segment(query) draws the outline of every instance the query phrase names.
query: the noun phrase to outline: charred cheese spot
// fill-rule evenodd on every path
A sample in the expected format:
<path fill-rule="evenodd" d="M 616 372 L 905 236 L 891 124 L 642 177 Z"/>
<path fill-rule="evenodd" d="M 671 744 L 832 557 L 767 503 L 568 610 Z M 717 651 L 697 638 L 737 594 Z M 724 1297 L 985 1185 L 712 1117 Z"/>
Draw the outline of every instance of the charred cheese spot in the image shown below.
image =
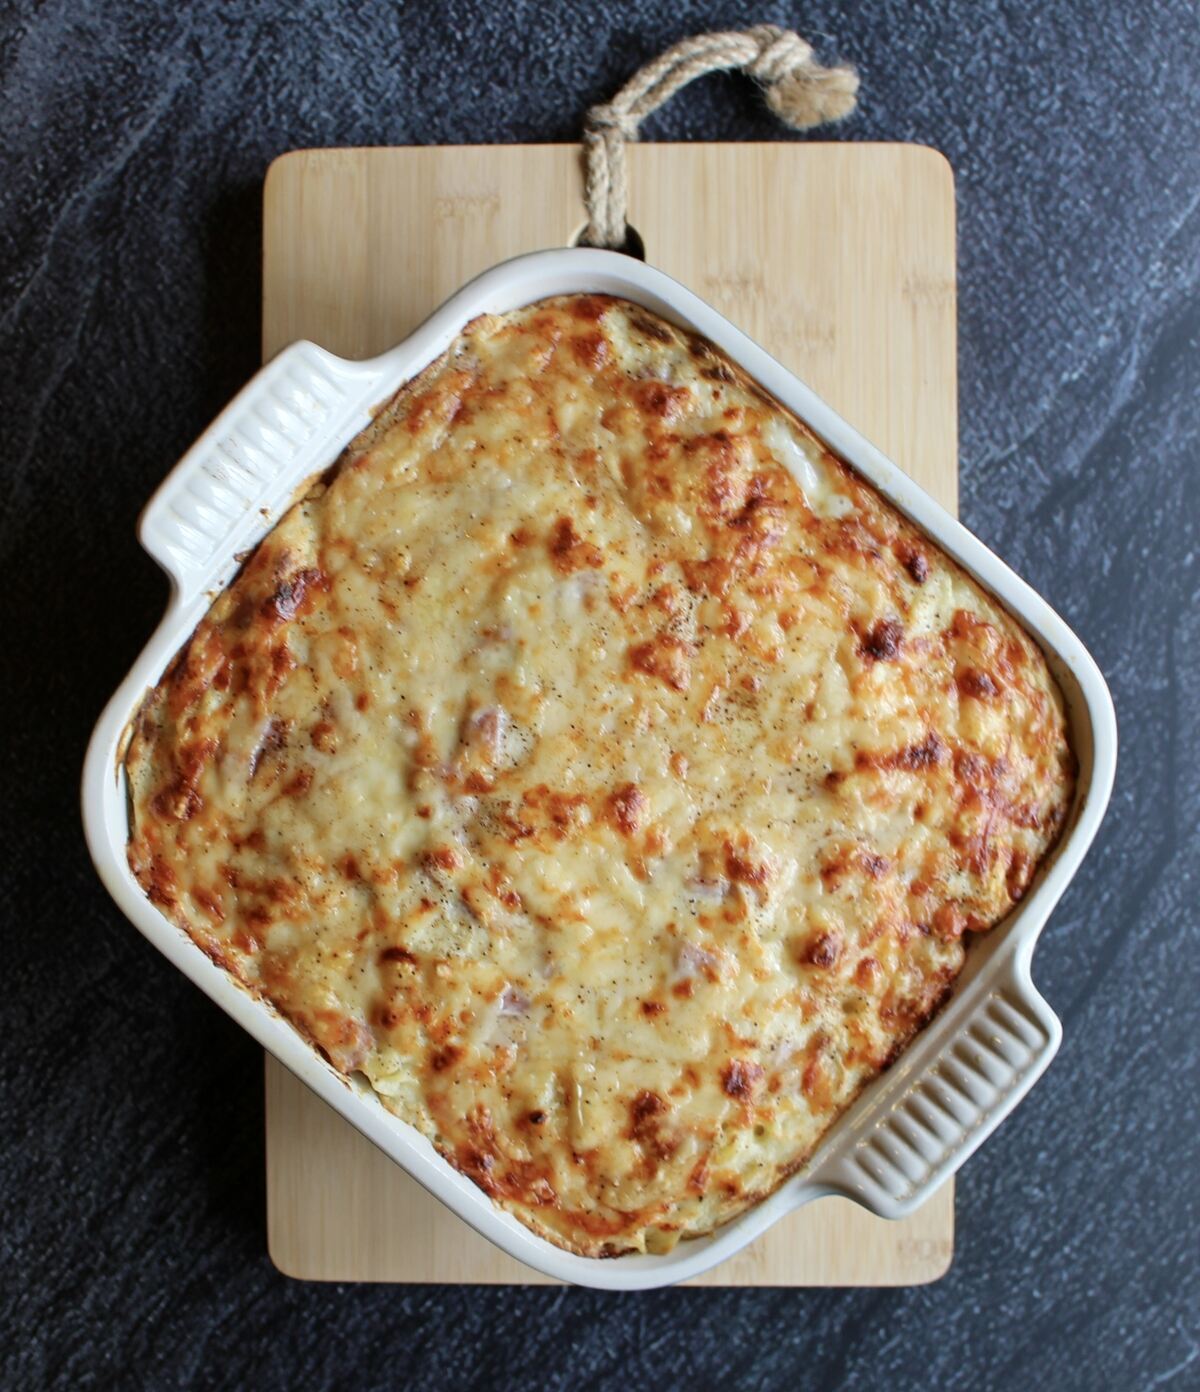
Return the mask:
<path fill-rule="evenodd" d="M 263 615 L 267 626 L 272 627 L 291 622 L 306 605 L 314 600 L 317 593 L 328 589 L 329 578 L 319 568 L 307 568 L 295 572 L 281 581 L 277 589 L 263 602 Z"/>
<path fill-rule="evenodd" d="M 821 931 L 803 944 L 799 956 L 801 963 L 824 969 L 835 967 L 841 957 L 844 945 L 841 933 L 836 931 Z"/>
<path fill-rule="evenodd" d="M 609 813 L 615 827 L 625 836 L 632 836 L 641 826 L 648 804 L 647 799 L 637 785 L 627 784 L 610 794 L 608 800 Z"/>
<path fill-rule="evenodd" d="M 957 684 L 963 695 L 982 700 L 989 700 L 997 695 L 999 689 L 995 680 L 987 672 L 972 668 L 966 668 L 957 675 Z"/>
<path fill-rule="evenodd" d="M 725 1066 L 721 1074 L 721 1085 L 727 1095 L 739 1100 L 746 1100 L 753 1096 L 761 1082 L 765 1071 L 761 1065 L 736 1058 Z"/>
<path fill-rule="evenodd" d="M 683 414 L 692 400 L 689 388 L 672 386 L 657 380 L 633 381 L 629 383 L 628 390 L 647 420 L 664 424 L 674 424 Z"/>
<path fill-rule="evenodd" d="M 549 548 L 555 567 L 564 575 L 585 567 L 598 568 L 603 565 L 603 553 L 595 546 L 583 540 L 570 517 L 560 517 L 550 531 Z"/>
<path fill-rule="evenodd" d="M 594 372 L 600 370 L 608 360 L 609 354 L 608 342 L 599 331 L 581 335 L 572 340 L 571 347 L 580 364 Z"/>
<path fill-rule="evenodd" d="M 688 643 L 670 635 L 661 634 L 648 641 L 635 645 L 630 651 L 630 664 L 636 671 L 656 679 L 676 692 L 686 692 L 691 684 L 692 667 L 691 663 L 692 653 Z"/>
<path fill-rule="evenodd" d="M 869 659 L 880 662 L 894 660 L 900 652 L 903 635 L 903 627 L 897 619 L 884 619 L 876 622 L 865 635 L 860 651 Z"/>
<path fill-rule="evenodd" d="M 897 545 L 895 553 L 914 584 L 921 585 L 928 579 L 930 572 L 929 562 L 924 552 L 918 545 L 906 540 Z"/>
<path fill-rule="evenodd" d="M 503 1207 L 554 1242 L 590 1256 L 662 1249 L 732 1218 L 802 1165 L 830 1124 L 937 1008 L 973 939 L 1025 893 L 1068 814 L 1074 773 L 1061 700 L 1035 644 L 960 570 L 710 346 L 613 297 L 587 294 L 480 319 L 395 399 L 263 540 L 144 703 L 129 742 L 130 864 L 148 897 L 249 990 L 271 1001 L 340 1069 L 365 1076 L 386 1108 L 413 1125 Z"/>

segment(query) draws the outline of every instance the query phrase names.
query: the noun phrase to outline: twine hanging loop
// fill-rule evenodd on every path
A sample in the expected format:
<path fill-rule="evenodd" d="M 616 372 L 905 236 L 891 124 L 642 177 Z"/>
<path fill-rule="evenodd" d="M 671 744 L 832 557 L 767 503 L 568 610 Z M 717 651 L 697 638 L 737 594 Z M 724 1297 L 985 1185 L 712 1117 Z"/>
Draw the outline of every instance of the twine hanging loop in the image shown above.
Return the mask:
<path fill-rule="evenodd" d="M 627 182 L 625 144 L 637 139 L 639 123 L 691 80 L 718 70 L 742 70 L 763 86 L 766 104 L 786 124 L 798 130 L 841 119 L 854 111 L 859 80 L 853 67 L 824 67 L 817 62 L 811 46 L 796 33 L 773 25 L 760 25 L 745 31 L 718 32 L 685 39 L 642 68 L 609 103 L 593 106 L 586 115 L 583 138 L 586 156 L 586 199 L 589 222 L 580 241 L 585 245 L 621 249 L 626 239 Z"/>

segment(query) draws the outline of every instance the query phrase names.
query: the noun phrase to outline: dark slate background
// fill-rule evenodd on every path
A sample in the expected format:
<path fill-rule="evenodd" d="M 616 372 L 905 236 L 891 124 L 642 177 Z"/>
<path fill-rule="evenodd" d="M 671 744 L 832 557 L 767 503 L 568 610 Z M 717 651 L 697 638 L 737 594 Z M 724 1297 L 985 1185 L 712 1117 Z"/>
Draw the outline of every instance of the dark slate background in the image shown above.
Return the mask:
<path fill-rule="evenodd" d="M 811 4 L 507 4 L 153 3 L 9 2 L 0 21 L 0 339 L 4 674 L 2 934 L 6 1063 L 2 1073 L 0 1379 L 5 1387 L 598 1387 L 1179 1388 L 1200 1386 L 1197 1106 L 1197 467 L 1200 450 L 1200 22 L 1192 0 L 1146 3 Z M 794 26 L 862 69 L 861 113 L 826 139 L 920 141 L 945 151 L 956 171 L 960 222 L 962 515 L 1068 617 L 1094 652 L 1113 686 L 1124 741 L 1115 796 L 1098 843 L 1037 953 L 1037 980 L 1064 1020 L 1067 1041 L 1049 1075 L 960 1177 L 956 1262 L 942 1283 L 899 1292 L 687 1291 L 615 1298 L 574 1290 L 320 1287 L 283 1279 L 265 1256 L 260 1052 L 146 945 L 108 902 L 88 864 L 76 815 L 77 775 L 91 723 L 161 611 L 166 587 L 132 537 L 137 510 L 175 458 L 257 364 L 261 184 L 271 158 L 300 145 L 572 140 L 583 109 L 684 33 L 769 19 Z M 784 139 L 745 82 L 712 77 L 650 122 L 652 139 Z"/>

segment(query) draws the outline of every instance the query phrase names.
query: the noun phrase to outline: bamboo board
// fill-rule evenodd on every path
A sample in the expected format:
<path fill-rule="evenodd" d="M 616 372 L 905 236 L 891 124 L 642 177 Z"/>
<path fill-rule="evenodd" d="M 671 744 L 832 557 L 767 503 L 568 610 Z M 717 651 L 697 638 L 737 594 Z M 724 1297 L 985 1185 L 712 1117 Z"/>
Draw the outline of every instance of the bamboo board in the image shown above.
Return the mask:
<path fill-rule="evenodd" d="M 700 294 L 793 370 L 950 509 L 957 501 L 954 191 L 951 170 L 939 154 L 916 146 L 775 144 L 634 145 L 630 154 L 630 221 L 644 240 L 648 260 Z M 264 192 L 263 349 L 266 357 L 302 337 L 347 357 L 368 357 L 396 343 L 467 279 L 510 255 L 574 242 L 582 226 L 582 173 L 576 146 L 293 151 L 271 165 Z M 540 1283 L 543 1279 L 501 1253 L 440 1205 L 270 1057 L 266 1078 L 268 1246 L 275 1265 L 294 1277 L 346 1281 Z M 943 1275 L 953 1252 L 953 1185 L 948 1183 L 921 1211 L 902 1223 L 887 1223 L 838 1198 L 802 1208 L 698 1283 L 714 1285 L 907 1285 Z"/>

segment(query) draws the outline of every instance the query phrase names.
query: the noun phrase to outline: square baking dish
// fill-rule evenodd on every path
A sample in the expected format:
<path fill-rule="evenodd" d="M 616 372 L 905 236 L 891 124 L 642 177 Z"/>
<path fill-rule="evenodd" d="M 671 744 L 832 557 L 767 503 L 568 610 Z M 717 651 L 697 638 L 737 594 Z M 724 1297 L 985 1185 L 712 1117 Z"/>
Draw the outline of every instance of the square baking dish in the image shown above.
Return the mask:
<path fill-rule="evenodd" d="M 98 721 L 85 761 L 82 789 L 83 822 L 92 859 L 113 900 L 153 945 L 318 1095 L 473 1228 L 515 1258 L 550 1277 L 605 1290 L 646 1290 L 695 1277 L 745 1247 L 781 1216 L 818 1197 L 841 1194 L 885 1218 L 901 1218 L 922 1204 L 982 1143 L 1046 1069 L 1061 1041 L 1061 1024 L 1031 983 L 1031 960 L 1037 937 L 1096 834 L 1110 795 L 1116 760 L 1116 728 L 1111 698 L 1100 671 L 1075 635 L 1033 590 L 799 380 L 700 299 L 662 273 L 623 255 L 588 248 L 537 252 L 495 267 L 464 287 L 400 345 L 367 362 L 347 362 L 306 341 L 291 345 L 260 371 L 192 447 L 156 492 L 141 517 L 139 539 L 171 579 L 167 613 Z M 687 1240 L 667 1254 L 590 1258 L 566 1252 L 527 1229 L 443 1159 L 422 1135 L 386 1110 L 364 1079 L 343 1077 L 269 1003 L 255 998 L 147 900 L 127 864 L 128 812 L 123 760 L 131 722 L 144 697 L 252 548 L 275 525 L 306 481 L 325 469 L 395 391 L 445 351 L 464 326 L 481 313 L 504 313 L 552 295 L 601 292 L 632 301 L 706 338 L 798 417 L 1000 601 L 1040 643 L 1064 695 L 1079 774 L 1073 807 L 1060 840 L 1017 909 L 973 944 L 950 1000 L 886 1072 L 869 1086 L 826 1135 L 806 1166 L 767 1198 L 708 1237 Z"/>

